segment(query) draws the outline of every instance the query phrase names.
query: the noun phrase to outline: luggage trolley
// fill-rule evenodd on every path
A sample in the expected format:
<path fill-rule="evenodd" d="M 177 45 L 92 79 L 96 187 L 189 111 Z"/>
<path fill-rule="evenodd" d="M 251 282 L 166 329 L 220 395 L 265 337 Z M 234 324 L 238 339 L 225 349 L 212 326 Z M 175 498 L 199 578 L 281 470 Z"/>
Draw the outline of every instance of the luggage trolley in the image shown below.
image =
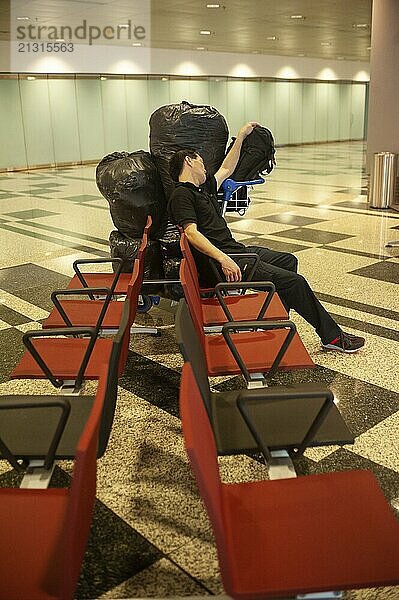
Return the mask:
<path fill-rule="evenodd" d="M 236 212 L 242 216 L 245 214 L 250 202 L 250 198 L 248 194 L 248 188 L 251 186 L 264 183 L 266 180 L 261 177 L 255 180 L 237 182 L 229 178 L 224 181 L 221 187 L 221 190 L 218 194 L 218 199 L 221 205 L 222 211 L 222 216 L 224 216 L 226 212 Z"/>

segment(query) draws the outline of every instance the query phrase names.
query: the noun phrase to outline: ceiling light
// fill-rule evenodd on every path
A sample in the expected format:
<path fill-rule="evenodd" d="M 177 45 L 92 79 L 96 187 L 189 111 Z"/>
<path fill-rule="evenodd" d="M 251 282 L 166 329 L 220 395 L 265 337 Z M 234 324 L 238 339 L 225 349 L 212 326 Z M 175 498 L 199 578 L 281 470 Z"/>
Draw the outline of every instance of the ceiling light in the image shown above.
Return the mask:
<path fill-rule="evenodd" d="M 337 60 L 344 60 L 344 57 L 342 56 L 337 56 Z"/>
<path fill-rule="evenodd" d="M 298 57 L 303 57 L 306 55 L 303 53 L 298 53 Z"/>
<path fill-rule="evenodd" d="M 266 38 L 267 40 L 276 41 L 278 38 L 275 36 L 267 36 Z"/>
<path fill-rule="evenodd" d="M 166 77 L 162 77 L 161 80 L 164 81 L 168 81 L 168 78 Z"/>
<path fill-rule="evenodd" d="M 36 79 L 36 77 L 32 76 L 28 76 L 27 79 L 28 81 L 32 81 Z"/>
<path fill-rule="evenodd" d="M 200 51 L 204 51 L 205 49 L 205 47 L 201 46 L 197 47 L 196 46 L 196 50 Z"/>
<path fill-rule="evenodd" d="M 327 46 L 325 47 L 330 46 L 331 46 L 331 42 L 321 42 L 321 46 Z"/>
<path fill-rule="evenodd" d="M 252 52 L 253 54 L 257 54 L 260 52 L 257 50 L 253 50 Z"/>
<path fill-rule="evenodd" d="M 103 81 L 107 80 L 107 77 L 103 76 L 102 77 L 101 75 L 100 80 Z"/>
<path fill-rule="evenodd" d="M 129 25 L 127 24 L 118 24 L 118 27 L 121 28 L 129 28 Z"/>
<path fill-rule="evenodd" d="M 57 42 L 61 42 L 59 43 L 64 42 L 65 42 L 65 39 L 64 38 L 60 38 L 55 40 Z"/>
<path fill-rule="evenodd" d="M 142 46 L 141 42 L 134 42 L 133 41 L 132 46 L 136 47 L 140 47 Z"/>
<path fill-rule="evenodd" d="M 367 29 L 371 26 L 369 24 L 365 23 L 359 23 L 357 24 L 353 24 L 352 26 L 353 28 L 362 29 Z"/>
<path fill-rule="evenodd" d="M 208 4 L 207 3 L 206 8 L 211 9 L 215 9 L 220 8 L 220 4 Z"/>
<path fill-rule="evenodd" d="M 290 18 L 293 19 L 305 19 L 305 17 L 304 16 L 299 14 L 294 14 L 296 15 L 291 15 Z"/>
<path fill-rule="evenodd" d="M 210 35 L 211 33 L 211 31 L 209 30 L 201 30 L 200 33 L 202 35 Z"/>
<path fill-rule="evenodd" d="M 366 50 L 371 50 L 372 47 L 370 46 L 366 48 L 368 49 Z"/>
<path fill-rule="evenodd" d="M 24 16 L 26 17 L 17 17 L 17 20 L 30 20 L 30 17 Z"/>

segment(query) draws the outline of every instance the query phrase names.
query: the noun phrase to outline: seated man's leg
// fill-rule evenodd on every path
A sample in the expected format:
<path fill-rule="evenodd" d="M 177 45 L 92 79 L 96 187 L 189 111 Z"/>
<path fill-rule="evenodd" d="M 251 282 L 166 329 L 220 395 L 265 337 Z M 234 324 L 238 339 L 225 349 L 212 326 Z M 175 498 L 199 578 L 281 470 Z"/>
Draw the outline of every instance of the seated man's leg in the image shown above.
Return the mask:
<path fill-rule="evenodd" d="M 298 266 L 298 260 L 296 256 L 290 253 L 282 252 L 275 251 L 265 247 L 251 246 L 246 246 L 246 252 L 255 253 L 259 256 L 262 261 L 264 262 L 289 271 L 297 272 Z"/>
<path fill-rule="evenodd" d="M 293 309 L 310 323 L 315 329 L 321 339 L 323 344 L 328 344 L 342 333 L 339 326 L 324 308 L 314 294 L 305 278 L 295 272 L 285 269 L 263 261 L 262 258 L 259 262 L 253 278 L 254 281 L 272 281 L 276 288 L 278 294 L 287 309 Z"/>

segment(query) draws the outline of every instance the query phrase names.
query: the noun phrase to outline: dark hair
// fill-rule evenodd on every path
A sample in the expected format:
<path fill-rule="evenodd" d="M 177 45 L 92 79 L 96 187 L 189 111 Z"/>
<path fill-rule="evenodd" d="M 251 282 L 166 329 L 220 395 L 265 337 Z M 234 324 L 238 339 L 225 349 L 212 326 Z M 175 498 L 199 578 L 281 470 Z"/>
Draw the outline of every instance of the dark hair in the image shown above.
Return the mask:
<path fill-rule="evenodd" d="M 193 148 L 185 148 L 180 150 L 176 151 L 169 161 L 169 172 L 173 181 L 178 182 L 183 166 L 184 161 L 187 156 L 194 159 L 197 158 L 198 154 Z"/>

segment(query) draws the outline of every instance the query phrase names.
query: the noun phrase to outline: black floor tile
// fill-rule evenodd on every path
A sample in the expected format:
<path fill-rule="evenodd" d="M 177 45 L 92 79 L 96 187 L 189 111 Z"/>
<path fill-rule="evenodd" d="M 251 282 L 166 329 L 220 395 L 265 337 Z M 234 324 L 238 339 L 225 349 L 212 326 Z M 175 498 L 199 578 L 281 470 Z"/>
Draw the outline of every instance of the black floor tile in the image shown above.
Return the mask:
<path fill-rule="evenodd" d="M 12 328 L 0 331 L 0 346 L 1 350 L 0 359 L 0 383 L 9 380 L 9 375 L 21 357 L 24 350 L 22 339 L 23 334 L 17 329 Z"/>
<path fill-rule="evenodd" d="M 354 237 L 350 235 L 337 233 L 308 228 L 299 228 L 273 233 L 273 236 L 281 237 L 285 238 L 296 239 L 319 244 L 327 244 Z"/>
<path fill-rule="evenodd" d="M 325 219 L 319 218 L 312 218 L 304 216 L 296 215 L 289 213 L 282 213 L 274 215 L 269 215 L 258 219 L 261 221 L 270 222 L 282 223 L 299 227 L 312 224 L 321 222 L 325 222 Z"/>
<path fill-rule="evenodd" d="M 70 196 L 62 198 L 60 199 L 67 200 L 79 203 L 86 202 L 94 201 L 95 200 L 102 199 L 102 196 L 98 195 L 98 196 L 84 194 L 82 195 Z"/>
<path fill-rule="evenodd" d="M 173 370 L 133 352 L 129 352 L 128 360 L 123 374 L 119 381 L 120 386 L 174 416 L 179 416 L 178 393 L 180 382 L 180 374 Z"/>
<path fill-rule="evenodd" d="M 260 237 L 254 237 L 248 238 L 241 240 L 246 246 L 260 246 L 267 247 L 273 250 L 281 252 L 288 252 L 293 253 L 308 249 L 310 246 L 301 245 L 293 243 L 288 241 L 286 242 L 274 240 L 270 240 L 262 236 Z"/>
<path fill-rule="evenodd" d="M 58 215 L 59 213 L 49 211 L 40 209 L 32 209 L 30 210 L 26 210 L 14 212 L 4 213 L 7 216 L 14 217 L 20 219 L 31 219 L 45 217 L 49 216 Z"/>
<path fill-rule="evenodd" d="M 28 288 L 34 288 L 44 286 L 51 288 L 51 291 L 57 289 L 65 289 L 71 278 L 54 271 L 29 263 L 26 264 L 0 269 L 0 289 L 4 290 L 27 300 L 35 305 L 35 297 L 26 292 Z"/>
<path fill-rule="evenodd" d="M 351 271 L 348 272 L 351 274 L 358 275 L 364 277 L 397 284 L 399 283 L 399 263 L 391 262 L 387 261 L 383 261 L 374 264 Z"/>
<path fill-rule="evenodd" d="M 0 320 L 1 320 L 12 326 L 20 325 L 28 322 L 32 320 L 32 319 L 0 303 Z"/>

